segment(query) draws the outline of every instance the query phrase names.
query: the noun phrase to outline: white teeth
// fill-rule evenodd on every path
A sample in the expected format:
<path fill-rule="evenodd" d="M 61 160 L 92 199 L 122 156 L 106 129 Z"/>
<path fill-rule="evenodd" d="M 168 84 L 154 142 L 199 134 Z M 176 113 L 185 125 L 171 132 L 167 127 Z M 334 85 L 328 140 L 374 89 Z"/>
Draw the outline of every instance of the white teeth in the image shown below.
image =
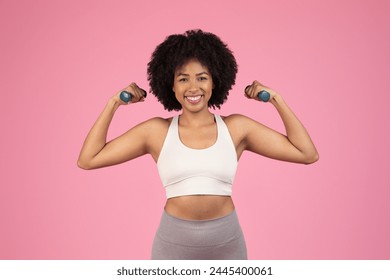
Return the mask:
<path fill-rule="evenodd" d="M 187 100 L 188 99 L 192 101 L 196 101 L 200 99 L 202 97 L 200 96 L 195 96 L 193 97 L 187 96 Z"/>

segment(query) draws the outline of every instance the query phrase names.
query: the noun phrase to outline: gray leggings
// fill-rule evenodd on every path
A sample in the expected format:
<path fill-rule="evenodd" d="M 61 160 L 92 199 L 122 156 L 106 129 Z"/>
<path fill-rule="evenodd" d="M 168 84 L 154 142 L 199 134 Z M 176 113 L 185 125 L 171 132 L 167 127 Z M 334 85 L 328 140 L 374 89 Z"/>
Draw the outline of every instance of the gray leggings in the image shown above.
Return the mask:
<path fill-rule="evenodd" d="M 220 260 L 224 259 L 243 260 L 247 259 L 247 251 L 244 237 L 235 211 L 223 217 L 209 220 L 186 220 L 174 217 L 164 211 L 153 243 L 151 260 L 171 260 L 175 259 L 180 260 L 209 260 L 213 259 Z"/>

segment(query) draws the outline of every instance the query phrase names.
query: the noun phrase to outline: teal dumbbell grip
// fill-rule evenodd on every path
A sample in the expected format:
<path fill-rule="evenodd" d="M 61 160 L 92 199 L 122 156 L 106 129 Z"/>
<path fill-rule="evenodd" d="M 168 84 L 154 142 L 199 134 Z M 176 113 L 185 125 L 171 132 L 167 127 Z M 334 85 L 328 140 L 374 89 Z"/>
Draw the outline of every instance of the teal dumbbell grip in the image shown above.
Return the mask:
<path fill-rule="evenodd" d="M 132 97 L 131 93 L 127 91 L 122 91 L 120 94 L 120 98 L 122 101 L 127 103 L 131 101 Z M 144 96 L 146 99 L 147 93 L 145 90 L 141 89 L 144 93 Z"/>
<path fill-rule="evenodd" d="M 260 91 L 258 94 L 258 98 L 264 102 L 268 102 L 270 98 L 270 96 L 269 92 L 268 92 L 264 90 Z"/>
<path fill-rule="evenodd" d="M 259 92 L 257 96 L 260 100 L 264 102 L 268 102 L 270 98 L 270 93 L 265 90 L 263 90 Z M 249 85 L 245 88 L 245 92 L 249 86 L 250 88 L 250 85 Z"/>

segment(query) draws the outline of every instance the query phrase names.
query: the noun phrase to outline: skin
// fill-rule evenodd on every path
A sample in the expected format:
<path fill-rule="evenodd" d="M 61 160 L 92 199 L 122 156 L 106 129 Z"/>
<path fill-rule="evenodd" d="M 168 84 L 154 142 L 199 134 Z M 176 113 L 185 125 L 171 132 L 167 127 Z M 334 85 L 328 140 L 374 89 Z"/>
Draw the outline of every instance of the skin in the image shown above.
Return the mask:
<path fill-rule="evenodd" d="M 222 117 L 227 126 L 236 149 L 238 160 L 245 150 L 267 157 L 279 160 L 305 164 L 315 163 L 319 157 L 316 149 L 305 128 L 278 93 L 255 80 L 244 93 L 245 97 L 258 101 L 257 93 L 262 90 L 267 90 L 271 96 L 267 105 L 272 104 L 278 112 L 284 124 L 286 131 L 286 136 L 245 116 L 237 114 Z M 172 118 L 153 118 L 137 125 L 118 137 L 108 142 L 106 141 L 108 128 L 117 109 L 122 105 L 128 105 L 119 99 L 120 92 L 111 97 L 87 136 L 78 159 L 78 167 L 85 169 L 94 169 L 122 163 L 149 153 L 157 163 Z M 182 106 L 182 113 L 179 117 L 179 133 L 181 142 L 188 147 L 195 149 L 202 149 L 212 146 L 217 140 L 217 129 L 213 114 L 209 111 L 208 102 L 212 94 L 213 86 L 212 76 L 208 69 L 196 60 L 190 60 L 175 71 L 173 90 L 176 98 Z M 166 201 L 165 209 L 169 214 L 184 219 L 199 220 L 210 219 L 224 216 L 233 211 L 234 205 L 230 196 L 207 195 L 192 195 L 171 198 Z M 133 82 L 125 89 L 133 94 L 131 103 L 144 102 L 142 90 Z M 193 101 L 189 100 L 200 97 L 200 100 Z"/>

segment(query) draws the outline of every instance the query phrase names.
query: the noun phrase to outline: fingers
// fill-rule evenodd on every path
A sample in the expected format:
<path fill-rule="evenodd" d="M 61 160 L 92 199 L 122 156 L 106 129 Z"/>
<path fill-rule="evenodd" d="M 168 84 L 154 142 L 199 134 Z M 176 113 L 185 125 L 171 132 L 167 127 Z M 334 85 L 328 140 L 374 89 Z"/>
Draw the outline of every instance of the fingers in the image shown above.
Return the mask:
<path fill-rule="evenodd" d="M 263 86 L 257 81 L 256 80 L 251 83 L 253 84 L 248 85 L 245 89 L 245 96 L 248 98 L 254 99 L 258 99 L 257 97 L 258 91 L 259 93 L 262 89 L 263 91 Z"/>
<path fill-rule="evenodd" d="M 260 101 L 267 102 L 270 98 L 270 89 L 266 87 L 256 80 L 250 85 L 246 86 L 245 91 L 244 89 L 245 94 L 245 98 L 246 97 L 249 99 L 254 99 Z"/>
<path fill-rule="evenodd" d="M 132 103 L 143 102 L 144 101 L 147 94 L 146 91 L 141 88 L 135 83 L 134 82 L 132 83 L 124 89 L 123 89 L 119 95 L 120 98 L 123 105 L 124 104 Z"/>

